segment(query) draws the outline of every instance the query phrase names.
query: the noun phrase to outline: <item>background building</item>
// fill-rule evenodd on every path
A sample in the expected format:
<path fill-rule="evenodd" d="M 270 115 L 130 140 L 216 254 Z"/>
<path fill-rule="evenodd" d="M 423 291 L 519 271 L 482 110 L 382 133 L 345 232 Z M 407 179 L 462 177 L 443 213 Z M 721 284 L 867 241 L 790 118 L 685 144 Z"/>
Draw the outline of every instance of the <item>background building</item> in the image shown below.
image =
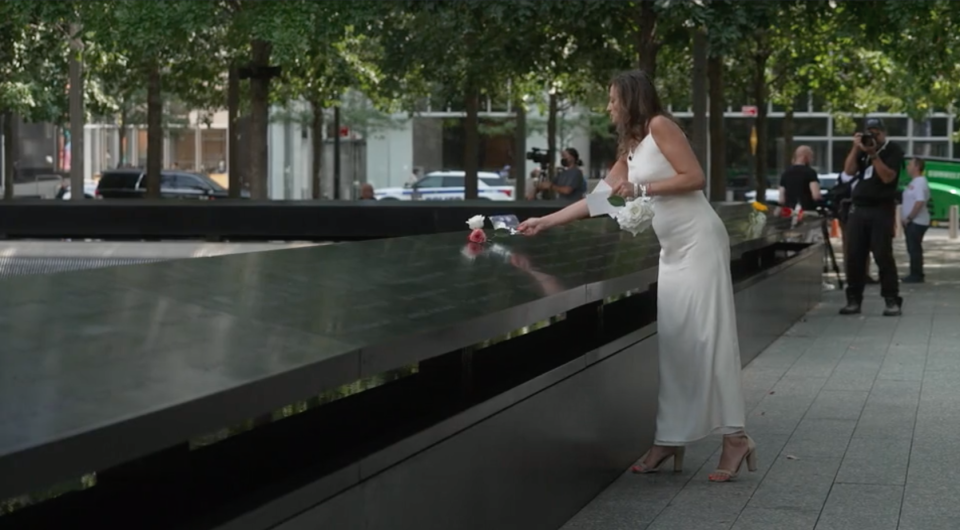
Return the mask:
<path fill-rule="evenodd" d="M 376 115 L 374 110 L 346 111 L 342 129 L 334 132 L 330 115 L 326 120 L 323 165 L 323 197 L 333 196 L 333 135 L 341 134 L 341 196 L 350 197 L 360 182 L 369 182 L 376 188 L 401 186 L 409 180 L 415 167 L 422 173 L 438 170 L 458 170 L 463 168 L 465 113 L 452 108 L 427 108 L 416 114 Z M 274 199 L 298 200 L 311 198 L 311 130 L 305 118 L 310 108 L 304 103 L 295 103 L 285 108 L 275 108 L 269 127 L 269 194 Z M 228 172 L 227 112 L 208 115 L 190 111 L 184 126 L 168 127 L 164 141 L 163 167 L 211 173 Z M 838 172 L 852 144 L 853 122 L 833 117 L 809 98 L 806 107 L 793 112 L 794 145 L 811 145 L 816 155 L 815 167 L 821 174 Z M 62 129 L 49 124 L 19 124 L 20 147 L 18 183 L 53 178 L 69 170 L 69 138 Z M 115 124 L 92 124 L 85 127 L 85 176 L 92 179 L 106 169 L 124 165 L 143 167 L 146 162 L 146 128 L 130 127 L 123 136 Z M 592 178 L 602 177 L 615 159 L 615 139 L 597 128 L 598 118 L 583 108 L 570 107 L 558 114 L 558 148 L 575 147 L 582 156 L 585 172 Z M 941 110 L 918 122 L 903 114 L 870 113 L 885 120 L 890 138 L 901 143 L 908 153 L 953 158 L 956 146 L 952 139 L 956 126 L 956 115 Z M 497 171 L 520 162 L 528 175 L 537 165 L 514 151 L 513 128 L 514 114 L 509 105 L 498 108 L 489 100 L 480 113 L 479 169 Z M 753 175 L 749 139 L 753 119 L 731 106 L 725 114 L 726 155 L 730 180 Z M 771 105 L 768 110 L 768 175 L 773 180 L 789 162 L 783 137 L 784 109 Z M 527 117 L 527 148 L 547 148 L 546 117 L 534 106 Z M 693 112 L 673 109 L 674 116 L 688 132 Z"/>

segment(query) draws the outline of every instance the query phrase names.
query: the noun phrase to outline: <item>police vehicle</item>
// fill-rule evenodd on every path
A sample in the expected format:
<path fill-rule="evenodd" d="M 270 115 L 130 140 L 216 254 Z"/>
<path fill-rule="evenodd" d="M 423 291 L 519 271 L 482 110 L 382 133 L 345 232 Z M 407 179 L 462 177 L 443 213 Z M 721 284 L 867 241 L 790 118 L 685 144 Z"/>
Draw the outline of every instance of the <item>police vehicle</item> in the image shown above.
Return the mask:
<path fill-rule="evenodd" d="M 410 187 L 402 188 L 384 188 L 375 191 L 376 200 L 464 200 L 465 173 L 461 171 L 438 171 L 426 174 Z M 514 200 L 514 187 L 508 184 L 505 178 L 496 173 L 490 172 L 478 172 L 478 198 L 487 200 L 506 201 Z"/>

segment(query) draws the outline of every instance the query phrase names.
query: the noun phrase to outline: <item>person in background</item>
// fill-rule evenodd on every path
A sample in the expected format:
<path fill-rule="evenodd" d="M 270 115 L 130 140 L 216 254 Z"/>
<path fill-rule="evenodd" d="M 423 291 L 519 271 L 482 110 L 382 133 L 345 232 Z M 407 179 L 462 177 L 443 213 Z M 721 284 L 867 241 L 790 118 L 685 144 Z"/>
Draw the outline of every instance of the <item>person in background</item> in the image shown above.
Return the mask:
<path fill-rule="evenodd" d="M 360 193 L 359 200 L 376 200 L 374 187 L 368 183 L 363 183 L 360 188 Z"/>
<path fill-rule="evenodd" d="M 786 169 L 781 175 L 779 189 L 779 202 L 781 207 L 793 210 L 799 207 L 803 212 L 812 213 L 816 211 L 817 205 L 821 200 L 821 193 L 817 172 L 810 167 L 815 156 L 810 146 L 802 145 L 795 150 L 793 165 Z"/>
<path fill-rule="evenodd" d="M 927 181 L 923 174 L 925 167 L 925 162 L 922 158 L 914 157 L 907 167 L 907 171 L 911 178 L 911 182 L 903 192 L 901 208 L 901 220 L 904 225 L 904 234 L 910 261 L 910 273 L 901 280 L 905 283 L 924 283 L 922 241 L 931 221 L 927 205 L 930 198 L 930 189 Z"/>
<path fill-rule="evenodd" d="M 405 187 L 412 187 L 421 177 L 419 168 L 415 168 L 412 172 L 410 177 L 409 177 Z"/>
<path fill-rule="evenodd" d="M 851 197 L 852 204 L 847 222 L 849 254 L 845 258 L 848 285 L 847 290 L 847 304 L 839 312 L 843 315 L 860 314 L 865 282 L 866 269 L 871 252 L 878 266 L 881 294 L 885 303 L 884 316 L 901 316 L 903 300 L 900 296 L 896 262 L 893 252 L 898 178 L 903 165 L 904 155 L 902 148 L 887 137 L 883 121 L 878 118 L 867 118 L 863 131 L 854 135 L 852 148 L 845 161 L 844 172 L 856 175 L 860 180 L 852 190 Z"/>
<path fill-rule="evenodd" d="M 561 165 L 565 168 L 552 179 L 542 181 L 538 187 L 541 191 L 551 191 L 555 192 L 557 200 L 568 202 L 576 202 L 583 198 L 586 192 L 586 180 L 581 169 L 582 163 L 577 150 L 573 148 L 568 148 L 561 152 Z"/>

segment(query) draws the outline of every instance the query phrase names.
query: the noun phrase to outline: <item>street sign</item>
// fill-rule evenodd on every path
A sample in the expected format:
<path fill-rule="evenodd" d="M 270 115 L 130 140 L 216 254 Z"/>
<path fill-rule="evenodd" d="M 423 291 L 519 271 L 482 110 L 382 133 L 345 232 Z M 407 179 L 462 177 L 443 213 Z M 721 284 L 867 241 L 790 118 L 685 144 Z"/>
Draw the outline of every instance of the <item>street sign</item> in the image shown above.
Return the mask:
<path fill-rule="evenodd" d="M 339 133 L 341 137 L 345 137 L 349 136 L 350 132 L 349 128 L 347 127 L 341 127 Z"/>
<path fill-rule="evenodd" d="M 757 106 L 750 105 L 746 105 L 741 108 L 742 114 L 746 117 L 753 117 L 757 116 L 758 112 Z"/>

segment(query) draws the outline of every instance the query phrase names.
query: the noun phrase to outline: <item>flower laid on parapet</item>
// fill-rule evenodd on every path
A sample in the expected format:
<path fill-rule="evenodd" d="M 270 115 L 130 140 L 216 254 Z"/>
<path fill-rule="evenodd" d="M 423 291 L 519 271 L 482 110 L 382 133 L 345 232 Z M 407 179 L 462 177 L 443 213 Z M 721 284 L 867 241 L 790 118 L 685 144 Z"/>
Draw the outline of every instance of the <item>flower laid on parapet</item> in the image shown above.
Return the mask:
<path fill-rule="evenodd" d="M 747 231 L 748 237 L 753 238 L 761 237 L 767 222 L 767 217 L 768 207 L 760 202 L 754 201 L 752 204 L 753 210 L 748 218 Z"/>
<path fill-rule="evenodd" d="M 484 228 L 486 218 L 482 215 L 475 215 L 467 220 L 466 223 L 471 231 L 468 237 L 468 241 L 475 244 L 483 244 L 492 239 L 513 235 L 517 233 L 516 228 L 519 224 L 515 216 L 511 215 L 501 216 L 492 216 L 490 219 L 494 229 L 492 234 L 489 238 Z"/>

